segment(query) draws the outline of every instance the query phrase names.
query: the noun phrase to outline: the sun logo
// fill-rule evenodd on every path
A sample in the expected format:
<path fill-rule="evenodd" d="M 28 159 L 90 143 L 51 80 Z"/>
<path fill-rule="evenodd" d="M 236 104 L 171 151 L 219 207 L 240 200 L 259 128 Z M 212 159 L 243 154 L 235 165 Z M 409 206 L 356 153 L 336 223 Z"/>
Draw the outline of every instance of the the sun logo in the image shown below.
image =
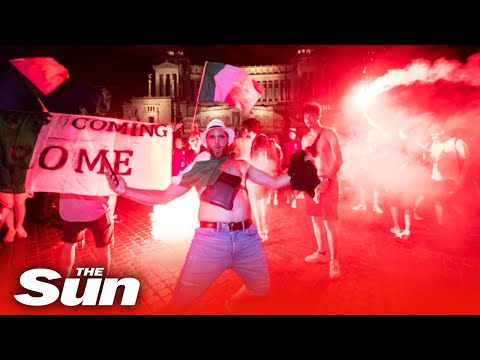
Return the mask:
<path fill-rule="evenodd" d="M 43 268 L 38 268 L 29 270 L 23 273 L 20 278 L 20 284 L 26 289 L 41 294 L 41 296 L 33 296 L 28 293 L 14 295 L 15 299 L 22 304 L 32 306 L 45 306 L 53 303 L 60 297 L 61 303 L 67 306 L 92 306 L 96 305 L 103 306 L 112 306 L 119 286 L 124 286 L 124 291 L 120 305 L 127 306 L 134 306 L 136 302 L 140 286 L 139 280 L 134 278 L 102 278 L 104 268 L 77 268 L 77 278 L 67 278 L 61 291 L 53 284 L 47 281 L 61 278 L 60 274 L 54 270 Z M 83 295 L 77 298 L 77 293 L 81 278 L 79 277 L 87 277 Z"/>

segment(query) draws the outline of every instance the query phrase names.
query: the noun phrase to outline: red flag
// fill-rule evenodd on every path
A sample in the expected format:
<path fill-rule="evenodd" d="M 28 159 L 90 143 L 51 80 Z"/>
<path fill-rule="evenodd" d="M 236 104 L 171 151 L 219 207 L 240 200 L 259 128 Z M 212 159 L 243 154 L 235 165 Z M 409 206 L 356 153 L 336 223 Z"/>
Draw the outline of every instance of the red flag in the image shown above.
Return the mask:
<path fill-rule="evenodd" d="M 54 59 L 49 57 L 37 57 L 33 58 L 22 58 L 9 60 L 15 66 L 18 71 L 24 75 L 35 88 L 36 90 L 40 91 L 41 95 L 46 95 L 50 93 L 60 86 L 65 80 L 69 78 L 69 74 L 68 70 Z"/>

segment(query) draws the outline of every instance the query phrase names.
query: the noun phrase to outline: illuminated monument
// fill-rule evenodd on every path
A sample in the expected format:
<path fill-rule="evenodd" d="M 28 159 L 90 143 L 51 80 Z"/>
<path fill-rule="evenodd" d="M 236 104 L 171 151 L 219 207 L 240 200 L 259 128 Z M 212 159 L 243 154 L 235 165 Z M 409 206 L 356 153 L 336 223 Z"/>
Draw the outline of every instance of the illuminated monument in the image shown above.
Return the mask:
<path fill-rule="evenodd" d="M 309 48 L 297 49 L 297 54 L 293 55 L 290 64 L 239 66 L 265 87 L 265 92 L 252 110 L 253 114 L 262 124 L 266 133 L 279 133 L 298 122 L 299 107 L 306 101 L 312 100 L 320 103 L 325 110 L 329 110 L 331 102 L 330 95 L 330 85 L 327 75 L 327 61 Z M 185 123 L 187 132 L 193 117 L 204 65 L 191 65 L 189 59 L 180 51 L 174 52 L 168 52 L 163 63 L 153 66 L 154 74 L 148 74 L 148 97 L 132 97 L 130 101 L 123 104 L 123 119 L 135 120 L 155 123 L 159 122 Z M 244 119 L 248 118 L 249 114 L 223 103 L 207 102 L 199 102 L 194 122 L 203 130 L 212 118 L 220 118 L 230 127 L 238 129 Z M 152 84 L 154 88 L 154 96 L 152 96 Z"/>

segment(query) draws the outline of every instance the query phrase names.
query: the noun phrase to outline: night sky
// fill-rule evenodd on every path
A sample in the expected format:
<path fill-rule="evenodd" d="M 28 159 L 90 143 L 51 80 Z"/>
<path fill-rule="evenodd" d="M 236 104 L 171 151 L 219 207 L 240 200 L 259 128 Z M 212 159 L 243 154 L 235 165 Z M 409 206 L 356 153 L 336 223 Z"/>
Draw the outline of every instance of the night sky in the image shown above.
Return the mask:
<path fill-rule="evenodd" d="M 59 112 L 76 112 L 80 103 L 92 110 L 96 95 L 101 87 L 106 86 L 112 89 L 114 107 L 118 108 L 121 103 L 134 96 L 146 96 L 148 91 L 147 74 L 153 72 L 152 66 L 161 63 L 165 58 L 165 50 L 181 50 L 191 60 L 191 64 L 201 65 L 206 61 L 213 61 L 236 65 L 262 65 L 287 63 L 302 45 L 130 45 L 88 46 L 84 45 L 68 46 L 0 46 L 0 53 L 2 81 L 0 91 L 7 91 L 12 94 L 12 88 L 23 96 L 18 96 L 18 103 L 24 102 L 25 88 L 20 89 L 18 81 L 14 87 L 6 81 L 5 73 L 15 71 L 8 63 L 8 59 L 24 57 L 43 56 L 53 57 L 70 71 L 70 78 L 56 90 L 43 99 L 49 110 Z M 374 76 L 380 76 L 390 68 L 402 68 L 415 58 L 424 57 L 433 60 L 443 57 L 454 58 L 464 62 L 469 55 L 480 51 L 480 46 L 457 46 L 423 45 L 409 46 L 387 45 L 308 45 L 331 62 L 330 71 L 339 92 L 348 86 L 346 79 L 350 79 L 352 75 L 360 74 L 366 64 Z M 5 100 L 0 105 L 5 107 Z"/>

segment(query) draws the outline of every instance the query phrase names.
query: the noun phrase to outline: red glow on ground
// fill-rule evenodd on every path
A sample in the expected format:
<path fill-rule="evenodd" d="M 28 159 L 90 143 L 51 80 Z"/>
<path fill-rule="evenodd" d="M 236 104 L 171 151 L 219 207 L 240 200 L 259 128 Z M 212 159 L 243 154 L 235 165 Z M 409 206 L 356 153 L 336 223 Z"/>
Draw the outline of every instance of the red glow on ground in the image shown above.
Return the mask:
<path fill-rule="evenodd" d="M 152 222 L 152 236 L 156 239 L 166 242 L 178 242 L 193 238 L 194 231 L 198 226 L 198 215 L 199 201 L 198 194 L 193 187 L 189 192 L 165 205 L 155 205 L 153 209 L 153 213 L 150 214 Z"/>

